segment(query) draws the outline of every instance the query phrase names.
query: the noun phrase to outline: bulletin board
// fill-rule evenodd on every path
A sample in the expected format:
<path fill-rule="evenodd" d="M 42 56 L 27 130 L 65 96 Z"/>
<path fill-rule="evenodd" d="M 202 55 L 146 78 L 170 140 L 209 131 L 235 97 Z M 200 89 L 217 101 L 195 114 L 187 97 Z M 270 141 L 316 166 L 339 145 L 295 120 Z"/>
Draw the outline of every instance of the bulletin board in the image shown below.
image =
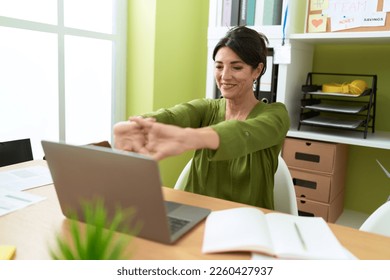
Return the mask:
<path fill-rule="evenodd" d="M 308 33 L 333 32 L 355 32 L 390 31 L 390 0 L 308 0 L 307 4 L 306 25 L 305 31 Z"/>

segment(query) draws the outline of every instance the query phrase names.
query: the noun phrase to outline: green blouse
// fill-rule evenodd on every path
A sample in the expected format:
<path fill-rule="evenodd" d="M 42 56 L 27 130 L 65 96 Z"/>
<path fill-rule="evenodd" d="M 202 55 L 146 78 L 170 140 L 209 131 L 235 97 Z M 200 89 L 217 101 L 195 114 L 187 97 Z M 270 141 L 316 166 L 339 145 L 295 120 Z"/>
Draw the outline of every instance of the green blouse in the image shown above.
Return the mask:
<path fill-rule="evenodd" d="M 270 209 L 274 209 L 273 193 L 274 177 L 277 167 L 279 154 L 290 123 L 288 113 L 284 104 L 280 103 L 267 104 L 260 102 L 253 108 L 245 121 L 230 120 L 225 122 L 226 100 L 222 99 L 200 99 L 177 105 L 168 109 L 161 109 L 153 113 L 142 115 L 146 117 L 155 117 L 158 122 L 180 126 L 196 128 L 210 126 L 219 134 L 220 144 L 217 150 L 204 149 L 195 151 L 189 177 L 185 189 L 187 191 Z"/>

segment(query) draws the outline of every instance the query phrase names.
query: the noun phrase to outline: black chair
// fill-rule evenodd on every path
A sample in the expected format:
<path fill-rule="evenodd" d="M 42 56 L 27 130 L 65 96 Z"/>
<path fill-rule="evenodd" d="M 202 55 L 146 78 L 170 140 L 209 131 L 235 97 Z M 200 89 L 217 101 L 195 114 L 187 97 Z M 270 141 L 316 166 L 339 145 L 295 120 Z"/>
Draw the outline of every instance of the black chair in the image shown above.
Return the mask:
<path fill-rule="evenodd" d="M 33 156 L 31 144 L 30 139 L 20 139 L 16 140 L 4 142 L 0 142 L 0 167 L 3 166 L 10 165 L 22 162 L 33 160 Z"/>

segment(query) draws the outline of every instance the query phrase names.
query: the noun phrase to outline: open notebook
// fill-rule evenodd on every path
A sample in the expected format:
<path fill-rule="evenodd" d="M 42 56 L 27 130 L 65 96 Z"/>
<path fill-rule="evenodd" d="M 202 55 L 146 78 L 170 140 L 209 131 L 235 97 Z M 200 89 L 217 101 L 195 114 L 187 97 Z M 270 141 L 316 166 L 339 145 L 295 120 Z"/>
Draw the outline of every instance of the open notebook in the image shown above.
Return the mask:
<path fill-rule="evenodd" d="M 265 214 L 259 209 L 251 207 L 240 207 L 231 209 L 212 212 L 207 218 L 202 249 L 203 253 L 219 253 L 231 251 L 249 251 L 255 254 L 259 254 L 275 258 L 290 259 L 355 259 L 339 242 L 324 220 L 318 217 L 309 217 L 297 216 L 281 213 L 271 213 Z"/>

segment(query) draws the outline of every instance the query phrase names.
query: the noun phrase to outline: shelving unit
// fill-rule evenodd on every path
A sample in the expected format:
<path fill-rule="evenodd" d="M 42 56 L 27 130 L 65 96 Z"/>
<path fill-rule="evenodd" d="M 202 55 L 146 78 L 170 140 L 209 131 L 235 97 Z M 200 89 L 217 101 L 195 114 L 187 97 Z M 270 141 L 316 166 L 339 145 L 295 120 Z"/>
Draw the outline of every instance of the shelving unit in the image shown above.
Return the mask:
<path fill-rule="evenodd" d="M 317 140 L 361 146 L 375 148 L 386 149 L 390 149 L 390 131 L 381 131 L 375 128 L 375 133 L 368 133 L 367 137 L 363 137 L 361 132 L 353 130 L 341 130 L 324 127 L 314 126 L 306 126 L 304 130 L 298 128 L 300 120 L 295 117 L 300 115 L 296 108 L 301 105 L 298 96 L 302 97 L 301 87 L 297 92 L 295 91 L 289 98 L 284 100 L 290 112 L 290 116 L 292 120 L 292 125 L 288 133 L 289 137 L 305 139 Z M 299 53 L 298 59 L 302 60 L 309 59 L 312 64 L 313 53 L 309 51 L 319 45 L 338 44 L 342 45 L 349 44 L 357 45 L 362 44 L 381 45 L 390 43 L 390 31 L 354 32 L 334 32 L 312 33 L 304 33 L 304 21 L 297 23 L 299 20 L 295 20 L 290 22 L 289 39 L 290 45 L 300 48 L 307 48 L 308 52 L 305 54 Z M 302 9 L 302 5 L 299 7 L 298 1 L 290 1 L 291 13 L 289 18 L 302 19 L 302 15 L 298 9 Z M 306 74 L 314 70 L 312 66 L 308 66 Z M 388 94 L 385 89 L 381 88 L 380 94 Z M 365 69 L 369 69 L 369 65 L 364 65 Z M 295 70 L 302 71 L 304 67 Z M 361 72 L 362 68 L 357 71 Z"/>
<path fill-rule="evenodd" d="M 313 82 L 314 76 L 321 77 L 327 77 L 333 79 L 340 76 L 343 79 L 354 79 L 371 78 L 371 87 L 367 89 L 359 95 L 354 95 L 347 93 L 334 93 L 324 92 L 320 90 L 312 91 L 303 91 L 303 98 L 301 102 L 300 121 L 299 119 L 298 130 L 300 130 L 302 125 L 318 126 L 339 129 L 353 130 L 362 132 L 366 140 L 368 130 L 370 127 L 373 134 L 375 131 L 376 95 L 377 79 L 377 75 L 353 74 L 317 73 L 312 72 L 308 74 L 305 86 L 302 88 L 313 87 Z"/>

